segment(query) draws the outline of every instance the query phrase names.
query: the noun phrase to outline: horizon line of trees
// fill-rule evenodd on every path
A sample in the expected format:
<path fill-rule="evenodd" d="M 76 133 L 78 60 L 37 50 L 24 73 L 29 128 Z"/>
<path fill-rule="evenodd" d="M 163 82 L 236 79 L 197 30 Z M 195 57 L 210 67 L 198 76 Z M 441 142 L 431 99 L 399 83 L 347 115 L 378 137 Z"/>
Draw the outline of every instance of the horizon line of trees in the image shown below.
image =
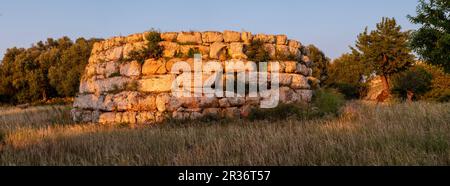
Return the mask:
<path fill-rule="evenodd" d="M 81 76 L 88 61 L 94 43 L 101 39 L 89 39 L 79 38 L 74 41 L 67 37 L 56 39 L 48 38 L 47 41 L 40 41 L 26 49 L 14 47 L 7 50 L 0 64 L 0 102 L 12 104 L 21 103 L 27 103 L 39 101 L 44 101 L 51 98 L 58 98 L 73 97 L 78 91 Z"/>

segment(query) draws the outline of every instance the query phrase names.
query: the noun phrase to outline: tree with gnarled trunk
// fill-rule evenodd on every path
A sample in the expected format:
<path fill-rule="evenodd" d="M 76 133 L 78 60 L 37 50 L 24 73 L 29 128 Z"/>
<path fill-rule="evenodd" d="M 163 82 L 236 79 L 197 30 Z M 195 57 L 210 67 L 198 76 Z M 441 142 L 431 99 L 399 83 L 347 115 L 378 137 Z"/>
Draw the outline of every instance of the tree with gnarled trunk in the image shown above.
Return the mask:
<path fill-rule="evenodd" d="M 401 31 L 401 26 L 397 25 L 395 18 L 383 18 L 381 23 L 376 24 L 376 29 L 369 33 L 367 27 L 363 33 L 359 34 L 355 47 L 352 47 L 353 52 L 357 53 L 360 55 L 362 62 L 366 64 L 367 67 L 372 68 L 374 72 L 382 77 L 385 94 L 389 97 L 390 95 L 390 90 L 389 77 L 394 74 L 406 70 L 414 61 L 414 57 L 411 53 L 411 51 L 408 47 L 408 40 L 410 33 L 409 31 Z"/>

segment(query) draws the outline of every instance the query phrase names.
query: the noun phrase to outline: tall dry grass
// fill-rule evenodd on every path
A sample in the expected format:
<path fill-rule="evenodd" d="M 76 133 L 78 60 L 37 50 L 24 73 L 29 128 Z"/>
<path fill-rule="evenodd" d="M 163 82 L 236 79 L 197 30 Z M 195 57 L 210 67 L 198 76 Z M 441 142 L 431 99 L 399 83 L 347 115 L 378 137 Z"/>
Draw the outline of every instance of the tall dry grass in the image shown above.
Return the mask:
<path fill-rule="evenodd" d="M 369 105 L 358 102 L 349 102 L 340 117 L 335 117 L 312 120 L 302 120 L 289 118 L 275 122 L 271 121 L 221 121 L 205 123 L 189 122 L 182 124 L 169 124 L 157 126 L 103 126 L 92 124 L 74 124 L 70 122 L 68 107 L 33 108 L 24 110 L 1 109 L 0 128 L 5 133 L 0 150 L 0 165 L 7 165 L 450 165 L 450 104 L 428 103 L 397 104 L 388 106 Z"/>

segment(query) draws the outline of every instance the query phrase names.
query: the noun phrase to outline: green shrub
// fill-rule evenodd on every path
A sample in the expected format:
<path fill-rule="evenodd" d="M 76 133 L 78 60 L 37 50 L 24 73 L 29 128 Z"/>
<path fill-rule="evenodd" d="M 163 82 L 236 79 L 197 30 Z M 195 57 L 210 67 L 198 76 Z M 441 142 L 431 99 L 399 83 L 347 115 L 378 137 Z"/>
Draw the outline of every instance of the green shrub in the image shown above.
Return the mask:
<path fill-rule="evenodd" d="M 186 54 L 188 58 L 193 58 L 195 54 L 201 54 L 200 50 L 197 48 L 190 48 L 187 54 Z"/>
<path fill-rule="evenodd" d="M 336 115 L 338 114 L 341 107 L 345 104 L 345 100 L 343 95 L 337 91 L 332 89 L 321 89 L 316 91 L 313 98 L 312 105 L 316 110 L 320 116 L 331 114 Z"/>
<path fill-rule="evenodd" d="M 320 89 L 315 92 L 312 102 L 308 104 L 304 103 L 290 104 L 279 104 L 276 108 L 268 109 L 262 109 L 256 108 L 251 111 L 249 115 L 248 119 L 252 121 L 257 120 L 267 120 L 272 121 L 283 120 L 287 118 L 293 117 L 302 120 L 313 119 L 323 117 L 328 115 L 337 116 L 341 108 L 345 103 L 344 96 L 335 90 L 331 89 Z"/>
<path fill-rule="evenodd" d="M 304 107 L 303 107 L 297 104 L 279 104 L 276 108 L 267 109 L 253 108 L 248 117 L 249 120 L 253 121 L 267 119 L 265 120 L 275 121 L 285 119 L 291 117 L 296 117 L 302 115 L 302 114 L 307 106 L 305 104 Z"/>
<path fill-rule="evenodd" d="M 428 72 L 433 76 L 433 79 L 431 83 L 431 89 L 422 96 L 421 95 L 420 99 L 425 100 L 442 102 L 446 102 L 450 101 L 450 74 L 444 72 L 443 68 L 436 67 L 431 65 L 421 64 L 426 70 Z"/>
<path fill-rule="evenodd" d="M 333 88 L 334 88 L 345 96 L 346 99 L 358 99 L 367 95 L 367 93 L 368 89 L 367 84 L 361 83 L 356 84 L 344 83 L 336 83 L 330 86 Z"/>
<path fill-rule="evenodd" d="M 269 52 L 265 49 L 264 44 L 264 42 L 260 40 L 254 40 L 248 45 L 246 45 L 244 49 L 245 53 L 250 61 L 259 62 L 267 62 L 270 60 L 270 56 Z"/>
<path fill-rule="evenodd" d="M 416 99 L 419 96 L 424 94 L 431 89 L 432 75 L 426 71 L 423 67 L 419 66 L 414 66 L 404 72 L 395 75 L 392 79 L 393 84 L 392 91 L 395 94 L 400 98 L 405 99 L 407 98 L 407 93 L 411 91 Z"/>
<path fill-rule="evenodd" d="M 153 29 L 147 33 L 145 37 L 147 42 L 146 46 L 143 49 L 131 51 L 127 60 L 135 60 L 143 64 L 147 58 L 161 58 L 164 48 L 158 44 L 162 41 L 162 40 L 160 32 Z"/>

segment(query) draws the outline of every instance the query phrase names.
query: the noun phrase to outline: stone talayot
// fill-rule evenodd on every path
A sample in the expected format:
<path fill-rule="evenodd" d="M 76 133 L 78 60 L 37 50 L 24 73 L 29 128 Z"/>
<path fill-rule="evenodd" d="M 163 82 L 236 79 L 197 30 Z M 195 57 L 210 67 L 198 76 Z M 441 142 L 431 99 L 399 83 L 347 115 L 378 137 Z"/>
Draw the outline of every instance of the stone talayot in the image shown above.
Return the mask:
<path fill-rule="evenodd" d="M 223 31 L 225 32 L 206 31 L 204 32 L 171 32 L 161 33 L 162 41 L 158 44 L 163 47 L 163 57 L 158 59 L 145 59 L 142 64 L 136 60 L 130 59 L 130 52 L 143 49 L 147 44 L 145 33 L 134 34 L 126 37 L 114 37 L 94 44 L 89 61 L 81 80 L 79 94 L 75 99 L 71 113 L 75 121 L 100 123 L 104 124 L 127 123 L 151 124 L 162 122 L 168 118 L 181 119 L 196 119 L 207 116 L 236 118 L 249 116 L 253 108 L 259 107 L 272 94 L 277 91 L 280 95 L 280 101 L 284 103 L 311 102 L 313 92 L 309 83 L 313 80 L 311 67 L 312 63 L 307 52 L 299 41 L 291 40 L 285 35 L 253 34 L 249 32 Z M 179 71 L 171 72 L 174 64 L 183 61 L 191 68 L 189 72 L 199 72 L 204 73 L 198 78 L 203 83 L 209 83 L 215 87 L 221 85 L 225 86 L 228 80 L 238 81 L 234 78 L 234 73 L 245 72 L 247 76 L 249 71 L 258 69 L 257 65 L 253 66 L 247 59 L 245 48 L 255 39 L 262 41 L 266 49 L 273 58 L 279 55 L 294 55 L 298 61 L 280 61 L 274 60 L 261 69 L 272 70 L 276 61 L 279 65 L 278 77 L 280 81 L 279 88 L 255 94 L 251 92 L 237 94 L 233 92 L 219 92 L 209 87 L 214 92 L 202 93 L 203 89 L 201 85 L 193 84 L 189 87 L 181 87 L 181 93 L 190 93 L 201 97 L 176 97 L 171 93 L 174 80 L 188 72 Z M 185 58 L 186 54 L 192 49 L 200 52 L 203 59 L 202 68 L 196 70 L 193 58 Z M 220 75 L 206 68 L 208 62 L 218 61 L 220 66 L 224 71 Z M 246 77 L 242 81 L 248 84 L 256 84 L 259 80 Z M 233 64 L 238 64 L 239 60 L 244 62 L 240 69 L 228 68 Z M 273 76 L 269 72 L 268 81 Z M 236 95 L 233 97 L 225 97 L 225 95 Z M 209 79 L 218 80 L 210 82 Z M 198 74 L 192 77 L 197 78 Z"/>

